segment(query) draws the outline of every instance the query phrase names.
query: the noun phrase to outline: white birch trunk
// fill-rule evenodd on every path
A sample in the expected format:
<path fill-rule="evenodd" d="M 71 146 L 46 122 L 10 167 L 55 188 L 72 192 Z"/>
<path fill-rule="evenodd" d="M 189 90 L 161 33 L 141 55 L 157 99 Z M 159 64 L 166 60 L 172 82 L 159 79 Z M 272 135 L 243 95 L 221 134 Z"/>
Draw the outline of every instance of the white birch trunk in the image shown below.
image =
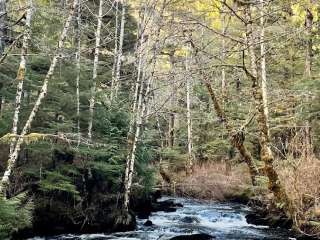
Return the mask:
<path fill-rule="evenodd" d="M 189 70 L 189 54 L 190 48 L 188 45 L 188 48 L 186 52 L 185 66 L 186 72 L 186 91 L 187 111 L 187 121 L 188 141 L 188 157 L 186 165 L 186 173 L 188 176 L 192 174 L 193 157 L 192 150 L 192 128 L 191 109 L 191 97 L 190 99 L 191 91 L 191 82 Z"/>
<path fill-rule="evenodd" d="M 142 116 L 143 112 L 141 108 L 142 108 L 143 94 L 144 86 L 143 82 L 144 83 L 143 76 L 139 81 L 137 78 L 137 83 L 135 83 L 140 85 L 136 108 L 136 113 L 133 112 L 133 113 L 135 117 L 130 128 L 131 132 L 129 132 L 128 137 L 128 143 L 129 151 L 127 157 L 125 173 L 124 186 L 124 194 L 123 209 L 128 212 L 129 206 L 129 201 L 131 189 L 133 173 L 135 157 L 137 142 L 140 134 L 140 130 L 142 122 Z M 134 126 L 135 124 L 135 131 L 133 134 Z"/>
<path fill-rule="evenodd" d="M 6 97 L 2 96 L 0 102 L 0 120 L 3 116 L 5 105 L 5 98 Z"/>
<path fill-rule="evenodd" d="M 144 14 L 140 26 L 140 38 L 138 50 L 138 58 L 137 75 L 135 87 L 133 102 L 132 109 L 132 116 L 130 120 L 129 127 L 128 141 L 131 142 L 130 138 L 132 138 L 133 134 L 136 116 L 138 113 L 137 106 L 139 99 L 139 89 L 142 90 L 142 67 L 145 63 L 145 57 L 143 53 L 144 45 L 143 46 L 145 34 L 144 28 L 145 29 L 146 14 Z M 128 145 L 130 146 L 130 142 Z M 145 10 L 143 11 L 146 11 L 146 7 Z"/>
<path fill-rule="evenodd" d="M 221 70 L 221 79 L 222 97 L 222 107 L 224 108 L 226 98 L 227 88 L 226 78 L 225 67 L 223 66 Z M 225 14 L 224 12 L 225 8 L 224 4 L 222 4 L 221 13 L 221 20 L 222 34 L 225 35 L 226 33 Z M 225 54 L 226 48 L 225 43 L 226 45 L 225 39 L 226 38 L 222 37 L 222 50 L 221 52 L 222 62 L 224 65 L 225 58 Z"/>
<path fill-rule="evenodd" d="M 111 100 L 112 102 L 114 98 L 117 98 L 119 88 L 120 84 L 120 75 L 122 59 L 123 52 L 124 32 L 125 25 L 126 19 L 125 17 L 126 13 L 126 4 L 125 0 L 123 0 L 121 1 L 122 5 L 121 20 L 120 27 L 119 44 L 117 53 L 117 57 L 116 72 L 114 84 L 114 89 L 112 89 L 111 96 Z"/>
<path fill-rule="evenodd" d="M 150 73 L 148 76 L 148 81 L 144 85 L 145 73 L 142 69 L 145 65 L 146 61 L 144 58 L 146 57 L 147 53 L 145 49 L 148 49 L 148 47 L 143 47 L 144 40 L 144 36 L 146 29 L 146 25 L 145 27 L 148 12 L 147 11 L 147 7 L 145 4 L 144 9 L 144 13 L 141 28 L 142 29 L 140 41 L 140 49 L 139 54 L 138 73 L 137 80 L 135 90 L 135 98 L 133 108 L 134 110 L 133 115 L 135 118 L 130 125 L 128 141 L 129 151 L 127 158 L 125 175 L 124 186 L 124 191 L 123 210 L 128 211 L 129 207 L 129 203 L 132 184 L 133 179 L 134 167 L 136 156 L 136 151 L 142 128 L 143 123 L 149 100 L 149 96 L 151 89 L 156 64 L 158 49 L 159 51 L 159 41 L 161 26 L 161 20 L 158 24 L 158 28 L 156 31 L 155 42 L 153 48 L 153 55 L 151 61 L 151 66 Z M 166 0 L 164 0 L 163 5 L 161 11 L 161 18 L 162 18 L 166 2 Z M 135 126 L 135 132 L 133 136 L 133 134 L 134 124 Z M 148 46 L 150 42 L 150 37 L 147 44 Z M 145 95 L 143 94 L 145 91 Z"/>
<path fill-rule="evenodd" d="M 76 43 L 77 47 L 76 58 L 76 70 L 77 74 L 76 79 L 76 106 L 77 126 L 77 142 L 78 140 L 77 146 L 81 145 L 80 144 L 81 135 L 80 128 L 80 86 L 81 66 L 81 18 L 81 0 L 78 0 L 77 12 L 76 23 Z"/>
<path fill-rule="evenodd" d="M 264 16 L 264 0 L 260 0 L 261 8 L 260 24 L 261 28 L 260 34 L 260 38 L 261 46 L 260 44 L 261 60 L 261 76 L 262 82 L 261 84 L 263 97 L 263 101 L 264 111 L 267 117 L 267 119 L 269 114 L 268 107 L 268 94 L 267 83 L 266 64 L 266 55 L 264 39 L 265 39 L 265 28 L 264 23 L 265 25 Z"/>
<path fill-rule="evenodd" d="M 3 53 L 5 48 L 7 35 L 7 11 L 6 6 L 7 0 L 0 0 L 0 57 Z"/>
<path fill-rule="evenodd" d="M 92 135 L 93 119 L 95 102 L 96 92 L 96 84 L 97 72 L 99 61 L 99 54 L 100 46 L 101 34 L 102 18 L 102 14 L 103 0 L 99 0 L 98 20 L 96 32 L 96 39 L 94 56 L 93 69 L 92 85 L 91 90 L 91 97 L 89 101 L 89 114 L 88 133 L 88 137 L 91 141 L 92 139 Z"/>
<path fill-rule="evenodd" d="M 127 157 L 125 176 L 124 185 L 124 196 L 123 209 L 128 212 L 132 182 L 136 152 L 137 144 L 140 134 L 141 127 L 142 123 L 143 107 L 143 94 L 146 85 L 144 84 L 145 76 L 143 69 L 145 67 L 146 59 L 145 52 L 146 48 L 144 42 L 145 31 L 146 31 L 147 7 L 145 3 L 144 8 L 143 18 L 140 27 L 141 25 L 140 33 L 141 31 L 140 42 L 139 47 L 137 77 L 135 89 L 135 93 L 132 111 L 133 116 L 131 120 L 128 137 L 128 143 L 129 151 Z"/>
<path fill-rule="evenodd" d="M 17 87 L 15 105 L 15 109 L 13 119 L 12 130 L 12 134 L 16 135 L 18 126 L 20 110 L 21 106 L 21 101 L 23 93 L 23 86 L 25 78 L 26 72 L 26 62 L 29 40 L 30 42 L 31 32 L 31 23 L 33 8 L 33 2 L 32 0 L 28 0 L 28 7 L 26 15 L 25 31 L 24 33 L 21 51 L 21 57 L 19 67 L 17 74 L 17 78 L 16 78 L 18 82 Z M 15 139 L 11 141 L 10 148 L 10 154 L 13 152 L 16 140 Z"/>
<path fill-rule="evenodd" d="M 51 64 L 47 73 L 44 79 L 43 84 L 37 99 L 29 116 L 21 132 L 21 133 L 16 142 L 15 148 L 9 156 L 9 157 L 6 169 L 1 180 L 0 187 L 0 193 L 3 193 L 5 195 L 7 188 L 10 183 L 9 177 L 10 177 L 14 167 L 20 151 L 24 136 L 27 134 L 31 127 L 31 125 L 39 109 L 41 104 L 47 93 L 47 89 L 49 81 L 54 73 L 58 60 L 60 56 L 60 51 L 64 45 L 70 25 L 71 24 L 75 9 L 77 5 L 77 0 L 74 0 L 70 9 L 69 13 L 59 40 L 57 50 L 52 59 Z"/>
<path fill-rule="evenodd" d="M 113 97 L 113 93 L 116 79 L 116 73 L 118 54 L 118 46 L 119 42 L 118 35 L 119 15 L 119 2 L 120 1 L 116 0 L 115 21 L 115 28 L 114 45 L 115 43 L 114 50 L 114 56 L 112 73 L 111 90 L 111 95 L 110 99 L 114 98 Z"/>

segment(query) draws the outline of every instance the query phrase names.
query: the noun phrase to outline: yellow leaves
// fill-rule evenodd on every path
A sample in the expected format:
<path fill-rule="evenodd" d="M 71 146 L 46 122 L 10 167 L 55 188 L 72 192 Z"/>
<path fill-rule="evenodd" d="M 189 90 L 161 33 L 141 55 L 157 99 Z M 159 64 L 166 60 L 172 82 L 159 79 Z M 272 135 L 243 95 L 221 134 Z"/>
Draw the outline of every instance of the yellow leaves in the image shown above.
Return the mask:
<path fill-rule="evenodd" d="M 291 8 L 293 13 L 292 20 L 293 23 L 299 25 L 304 25 L 306 16 L 306 11 L 307 9 L 311 10 L 311 12 L 313 16 L 313 20 L 315 23 L 318 19 L 319 18 L 317 8 L 318 8 L 318 4 L 312 4 L 311 5 L 310 0 L 306 0 L 295 4 L 292 4 Z"/>
<path fill-rule="evenodd" d="M 194 1 L 193 12 L 196 15 L 204 17 L 205 19 L 211 27 L 218 30 L 222 28 L 221 23 L 221 10 L 222 6 L 221 1 L 211 0 L 197 0 L 199 1 Z"/>
<path fill-rule="evenodd" d="M 186 47 L 182 47 L 182 48 L 177 49 L 175 53 L 177 53 L 174 55 L 181 57 L 187 56 L 186 55 L 186 54 L 188 50 Z"/>

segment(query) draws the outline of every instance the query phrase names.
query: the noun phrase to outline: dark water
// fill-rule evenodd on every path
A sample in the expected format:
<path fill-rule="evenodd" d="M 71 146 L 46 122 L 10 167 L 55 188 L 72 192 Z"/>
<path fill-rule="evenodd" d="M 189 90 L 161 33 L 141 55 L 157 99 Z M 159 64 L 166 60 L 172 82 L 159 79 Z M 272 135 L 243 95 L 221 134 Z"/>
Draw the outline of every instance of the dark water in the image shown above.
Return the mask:
<path fill-rule="evenodd" d="M 137 230 L 132 232 L 120 233 L 115 233 L 110 235 L 100 234 L 78 235 L 66 235 L 44 238 L 34 238 L 31 240 L 102 240 L 106 239 L 119 240 L 167 240 L 174 236 L 190 234 L 203 233 L 209 234 L 216 237 L 216 239 L 232 240 L 241 239 L 251 240 L 256 239 L 272 240 L 295 239 L 290 237 L 290 233 L 282 229 L 271 229 L 267 227 L 251 225 L 246 222 L 245 215 L 251 211 L 243 205 L 228 203 L 205 203 L 187 199 L 177 198 L 174 200 L 181 203 L 185 206 L 172 213 L 157 212 L 152 214 L 149 219 L 155 224 L 151 227 L 147 227 L 142 224 L 147 220 L 138 220 Z M 166 197 L 161 200 L 166 200 Z"/>

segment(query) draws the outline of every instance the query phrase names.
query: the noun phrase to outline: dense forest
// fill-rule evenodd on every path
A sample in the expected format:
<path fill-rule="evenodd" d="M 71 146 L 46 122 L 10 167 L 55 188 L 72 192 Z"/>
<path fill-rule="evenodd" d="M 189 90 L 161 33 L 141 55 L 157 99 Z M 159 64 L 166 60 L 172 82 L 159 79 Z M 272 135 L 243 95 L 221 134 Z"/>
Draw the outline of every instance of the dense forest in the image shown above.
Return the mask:
<path fill-rule="evenodd" d="M 139 216 L 161 208 L 157 200 L 159 193 L 204 201 L 237 202 L 255 208 L 251 221 L 272 227 L 286 227 L 297 236 L 308 238 L 320 238 L 320 3 L 316 0 L 12 0 L 0 0 L 0 239 L 24 239 L 29 237 L 65 234 L 104 233 L 131 231 L 136 228 Z"/>

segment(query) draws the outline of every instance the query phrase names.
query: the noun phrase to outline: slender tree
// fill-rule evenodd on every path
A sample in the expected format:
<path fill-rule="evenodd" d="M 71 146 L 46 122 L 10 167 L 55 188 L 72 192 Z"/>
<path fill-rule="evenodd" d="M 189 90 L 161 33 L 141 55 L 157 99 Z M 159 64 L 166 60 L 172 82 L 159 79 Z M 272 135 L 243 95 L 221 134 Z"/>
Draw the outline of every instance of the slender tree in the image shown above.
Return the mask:
<path fill-rule="evenodd" d="M 252 21 L 251 4 L 249 3 L 244 6 L 246 28 L 247 48 L 248 49 L 251 66 L 251 73 L 246 69 L 247 76 L 251 79 L 252 83 L 252 93 L 256 109 L 257 118 L 256 116 L 259 132 L 259 139 L 261 147 L 261 159 L 265 164 L 265 171 L 267 176 L 269 180 L 269 188 L 272 193 L 274 193 L 276 201 L 285 205 L 284 208 L 287 214 L 289 214 L 292 207 L 292 205 L 281 183 L 278 175 L 274 168 L 273 164 L 274 160 L 274 156 L 272 152 L 271 147 L 269 128 L 267 123 L 268 121 L 267 116 L 264 110 L 263 96 L 262 91 L 260 84 L 256 61 L 255 43 L 253 33 L 254 35 L 254 30 L 252 25 Z"/>
<path fill-rule="evenodd" d="M 77 10 L 76 23 L 76 38 L 75 36 L 77 50 L 76 53 L 76 80 L 76 107 L 77 125 L 77 129 L 78 147 L 80 144 L 81 135 L 80 126 L 80 86 L 81 66 L 81 8 L 82 6 L 81 1 L 83 0 L 78 0 Z"/>
<path fill-rule="evenodd" d="M 115 6 L 115 24 L 114 43 L 114 55 L 112 72 L 111 91 L 111 100 L 112 100 L 114 93 L 114 88 L 116 80 L 116 74 L 117 66 L 118 54 L 119 36 L 118 38 L 119 30 L 119 1 L 116 1 Z"/>
<path fill-rule="evenodd" d="M 169 75 L 172 86 L 171 90 L 170 105 L 169 121 L 168 130 L 168 146 L 170 147 L 174 147 L 175 143 L 176 133 L 175 134 L 176 122 L 176 114 L 174 109 L 176 106 L 176 92 L 177 90 L 175 80 L 175 50 L 171 50 L 168 55 L 169 55 L 170 70 Z"/>
<path fill-rule="evenodd" d="M 99 55 L 101 36 L 102 19 L 103 15 L 103 0 L 100 0 L 99 3 L 97 26 L 95 36 L 95 49 L 94 53 L 93 72 L 92 80 L 91 93 L 91 97 L 89 101 L 89 114 L 88 133 L 88 137 L 91 141 L 92 139 L 92 135 L 93 119 L 95 103 L 96 93 L 96 89 L 97 73 L 99 62 Z"/>
<path fill-rule="evenodd" d="M 140 25 L 141 27 L 140 32 L 141 30 L 138 58 L 136 86 L 135 87 L 135 93 L 132 112 L 132 117 L 130 123 L 128 135 L 128 153 L 127 157 L 125 173 L 124 182 L 124 190 L 123 209 L 128 213 L 129 206 L 129 202 L 131 190 L 135 159 L 136 155 L 136 150 L 138 139 L 139 139 L 142 122 L 142 112 L 143 94 L 145 89 L 144 79 L 145 81 L 143 68 L 145 65 L 146 59 L 146 52 L 145 41 L 144 41 L 146 26 L 145 26 L 147 18 L 147 7 L 145 2 L 144 6 L 144 10 Z"/>
<path fill-rule="evenodd" d="M 58 60 L 61 54 L 61 49 L 63 48 L 72 20 L 77 4 L 77 0 L 74 0 L 72 4 L 62 32 L 59 40 L 57 49 L 52 59 L 51 64 L 47 73 L 45 77 L 39 94 L 37 99 L 21 132 L 16 141 L 15 149 L 9 154 L 9 158 L 8 160 L 6 169 L 1 180 L 0 187 L 0 193 L 3 193 L 5 195 L 6 191 L 9 186 L 10 182 L 10 178 L 17 159 L 20 152 L 21 146 L 24 140 L 25 135 L 27 134 L 31 127 L 31 125 L 38 111 L 43 100 L 47 94 L 48 86 L 49 81 L 54 73 Z"/>
<path fill-rule="evenodd" d="M 222 102 L 224 108 L 226 98 L 227 90 L 226 73 L 225 68 L 226 67 L 222 66 L 221 71 L 221 79 L 222 97 Z M 222 35 L 225 35 L 226 33 L 226 23 L 225 4 L 225 0 L 223 0 L 223 2 L 221 8 L 221 14 L 220 12 L 221 17 L 221 21 Z M 224 62 L 226 57 L 226 44 L 225 37 L 222 37 L 222 41 L 221 42 L 222 46 L 221 53 L 222 62 Z"/>
<path fill-rule="evenodd" d="M 7 33 L 7 26 L 8 28 L 7 21 L 7 8 L 6 6 L 7 0 L 0 0 L 0 57 L 3 53 L 6 45 Z"/>
<path fill-rule="evenodd" d="M 306 39 L 306 50 L 305 65 L 305 69 L 304 73 L 306 77 L 311 77 L 312 73 L 312 48 L 313 44 L 312 39 L 312 35 L 313 17 L 314 19 L 313 14 L 310 8 L 307 8 L 306 11 L 305 23 Z M 312 4 L 312 0 L 311 3 L 309 4 Z"/>
<path fill-rule="evenodd" d="M 263 101 L 265 114 L 267 117 L 267 119 L 269 114 L 268 107 L 268 98 L 267 79 L 266 65 L 266 61 L 265 40 L 265 26 L 264 14 L 265 16 L 264 7 L 265 7 L 264 0 L 260 0 L 260 5 L 261 3 L 260 10 L 260 39 L 261 45 L 260 43 L 261 63 L 261 86 L 263 97 Z"/>
<path fill-rule="evenodd" d="M 154 76 L 153 76 L 159 51 L 159 41 L 163 12 L 166 4 L 166 0 L 163 0 L 160 15 L 160 21 L 155 23 L 156 24 L 155 39 L 151 49 L 153 49 L 152 53 L 152 57 L 150 61 L 149 70 L 146 66 L 148 51 L 152 36 L 149 36 L 148 41 L 141 41 L 140 39 L 140 50 L 138 56 L 139 56 L 138 73 L 136 82 L 135 93 L 136 100 L 134 100 L 134 104 L 133 121 L 130 122 L 130 127 L 128 135 L 128 147 L 129 149 L 127 157 L 124 184 L 124 192 L 123 209 L 128 213 L 129 206 L 129 202 L 133 178 L 134 168 L 136 157 L 136 152 L 142 129 L 146 116 L 146 114 L 150 98 L 151 87 L 153 82 Z M 148 27 L 147 22 L 150 16 L 151 11 L 149 11 L 150 7 L 144 2 L 144 8 L 143 15 L 140 26 L 141 26 L 141 39 L 143 40 L 145 36 Z M 153 17 L 155 17 L 156 13 L 152 13 Z M 146 70 L 142 68 L 146 67 Z"/>
<path fill-rule="evenodd" d="M 188 158 L 186 164 L 186 175 L 188 176 L 192 174 L 193 159 L 192 146 L 192 128 L 191 109 L 191 81 L 190 77 L 191 75 L 189 71 L 190 71 L 190 61 L 191 57 L 189 43 L 188 46 L 186 53 L 185 65 L 186 73 L 186 92 L 187 112 L 187 122 L 188 142 Z"/>
<path fill-rule="evenodd" d="M 245 129 L 233 130 L 233 129 L 226 115 L 224 110 L 215 93 L 215 92 L 212 87 L 210 81 L 205 74 L 201 71 L 200 70 L 201 77 L 204 78 L 204 83 L 210 96 L 213 103 L 213 108 L 226 130 L 228 134 L 230 143 L 237 149 L 249 168 L 250 175 L 252 184 L 256 186 L 256 177 L 259 176 L 259 172 L 257 167 L 252 156 L 244 144 L 245 138 L 245 136 L 243 130 Z"/>
<path fill-rule="evenodd" d="M 119 88 L 120 84 L 121 68 L 122 58 L 123 52 L 124 32 L 125 25 L 126 19 L 126 0 L 122 0 L 121 3 L 122 4 L 121 19 L 120 27 L 119 42 L 117 52 L 117 57 L 116 68 L 114 84 L 112 87 L 111 96 L 111 100 L 112 102 L 114 98 L 117 98 Z"/>
<path fill-rule="evenodd" d="M 28 47 L 31 35 L 31 23 L 33 8 L 33 1 L 31 0 L 27 0 L 28 7 L 26 15 L 26 21 L 24 35 L 22 42 L 21 55 L 20 63 L 19 66 L 16 79 L 18 83 L 17 86 L 15 105 L 15 109 L 13 119 L 12 130 L 12 134 L 15 135 L 17 134 L 18 125 L 19 121 L 19 117 L 21 105 L 21 101 L 23 92 L 23 86 L 26 74 L 26 66 Z M 17 139 L 13 139 L 10 145 L 10 155 L 13 151 L 15 146 L 15 140 Z"/>

